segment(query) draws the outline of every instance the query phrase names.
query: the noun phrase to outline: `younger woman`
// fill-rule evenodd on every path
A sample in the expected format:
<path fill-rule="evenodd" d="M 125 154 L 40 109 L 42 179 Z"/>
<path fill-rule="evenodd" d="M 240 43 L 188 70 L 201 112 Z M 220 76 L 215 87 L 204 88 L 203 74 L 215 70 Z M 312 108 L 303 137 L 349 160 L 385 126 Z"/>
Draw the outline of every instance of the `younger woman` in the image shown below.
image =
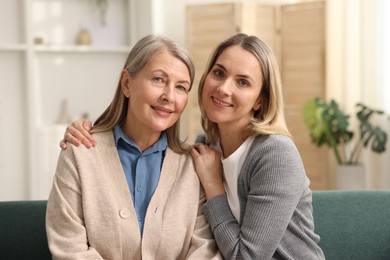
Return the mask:
<path fill-rule="evenodd" d="M 205 190 L 207 202 L 203 207 L 203 211 L 212 229 L 220 251 L 226 259 L 324 259 L 323 252 L 317 244 L 319 236 L 314 233 L 314 223 L 312 213 L 312 195 L 302 161 L 286 126 L 283 111 L 282 87 L 277 62 L 270 48 L 257 37 L 237 34 L 219 44 L 213 53 L 199 84 L 198 96 L 202 117 L 202 126 L 205 132 L 205 137 L 198 136 L 198 141 L 205 143 L 195 145 L 192 151 L 198 175 Z"/>

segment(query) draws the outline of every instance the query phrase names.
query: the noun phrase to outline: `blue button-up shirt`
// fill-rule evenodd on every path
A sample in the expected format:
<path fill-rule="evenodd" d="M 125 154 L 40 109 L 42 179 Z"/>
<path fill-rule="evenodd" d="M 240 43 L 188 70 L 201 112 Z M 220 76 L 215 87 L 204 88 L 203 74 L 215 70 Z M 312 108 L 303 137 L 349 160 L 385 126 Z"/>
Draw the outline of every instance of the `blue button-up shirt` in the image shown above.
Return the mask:
<path fill-rule="evenodd" d="M 137 216 L 140 229 L 142 236 L 145 217 L 148 206 L 159 181 L 161 169 L 167 146 L 167 140 L 166 133 L 162 132 L 159 140 L 149 148 L 143 152 L 138 147 L 122 130 L 120 126 L 116 126 L 113 131 L 119 156 L 126 178 L 132 198 Z"/>

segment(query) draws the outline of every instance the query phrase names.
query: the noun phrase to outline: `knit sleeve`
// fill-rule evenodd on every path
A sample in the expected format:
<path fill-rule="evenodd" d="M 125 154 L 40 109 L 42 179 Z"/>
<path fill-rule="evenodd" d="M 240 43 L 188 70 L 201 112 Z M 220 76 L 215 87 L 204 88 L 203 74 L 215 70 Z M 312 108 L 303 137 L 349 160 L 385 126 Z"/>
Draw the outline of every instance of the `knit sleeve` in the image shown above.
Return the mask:
<path fill-rule="evenodd" d="M 53 259 L 103 259 L 101 255 L 92 247 L 89 245 L 83 216 L 81 192 L 78 169 L 75 160 L 72 145 L 65 150 L 61 152 L 48 201 L 46 215 L 46 228 L 49 246 Z"/>
<path fill-rule="evenodd" d="M 304 190 L 306 178 L 300 156 L 293 142 L 287 138 L 272 137 L 263 142 L 255 142 L 248 154 L 240 174 L 238 184 L 238 189 L 241 211 L 241 226 L 235 219 L 229 208 L 226 196 L 218 196 L 208 201 L 203 207 L 204 214 L 209 222 L 221 252 L 226 259 L 271 259 L 275 252 L 285 232 Z"/>

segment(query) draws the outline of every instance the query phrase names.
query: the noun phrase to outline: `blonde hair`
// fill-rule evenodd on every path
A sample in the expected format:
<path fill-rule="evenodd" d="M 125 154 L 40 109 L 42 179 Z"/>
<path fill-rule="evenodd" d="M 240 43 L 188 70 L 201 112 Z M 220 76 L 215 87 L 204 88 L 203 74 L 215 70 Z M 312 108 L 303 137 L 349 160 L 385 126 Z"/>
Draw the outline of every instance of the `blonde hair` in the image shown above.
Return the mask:
<path fill-rule="evenodd" d="M 217 124 L 209 120 L 204 109 L 202 98 L 202 94 L 206 77 L 215 64 L 220 54 L 227 48 L 231 46 L 239 46 L 253 54 L 258 60 L 260 64 L 263 80 L 259 97 L 262 105 L 260 109 L 255 112 L 250 124 L 241 135 L 243 139 L 252 135 L 260 135 L 281 134 L 291 136 L 287 128 L 284 116 L 284 106 L 282 90 L 282 86 L 278 64 L 276 59 L 272 51 L 267 44 L 255 36 L 249 36 L 243 33 L 239 33 L 227 39 L 219 44 L 211 55 L 208 63 L 199 83 L 198 96 L 198 100 L 202 116 L 201 121 L 202 127 L 206 135 L 207 142 L 214 143 L 219 140 L 219 133 Z"/>
<path fill-rule="evenodd" d="M 190 75 L 191 83 L 190 90 L 194 79 L 195 73 L 194 65 L 189 54 L 185 49 L 181 47 L 175 42 L 167 38 L 162 36 L 148 35 L 139 40 L 134 46 L 130 52 L 127 58 L 123 68 L 129 71 L 130 76 L 134 76 L 145 67 L 153 55 L 166 51 L 184 63 L 187 67 Z M 117 124 L 122 124 L 127 113 L 128 105 L 128 98 L 123 93 L 121 89 L 121 79 L 120 79 L 113 99 L 111 103 L 101 115 L 97 118 L 91 131 L 93 133 L 103 132 L 112 130 Z M 180 120 L 179 120 L 166 130 L 168 142 L 168 147 L 174 151 L 180 153 L 186 153 L 189 149 L 180 138 Z"/>

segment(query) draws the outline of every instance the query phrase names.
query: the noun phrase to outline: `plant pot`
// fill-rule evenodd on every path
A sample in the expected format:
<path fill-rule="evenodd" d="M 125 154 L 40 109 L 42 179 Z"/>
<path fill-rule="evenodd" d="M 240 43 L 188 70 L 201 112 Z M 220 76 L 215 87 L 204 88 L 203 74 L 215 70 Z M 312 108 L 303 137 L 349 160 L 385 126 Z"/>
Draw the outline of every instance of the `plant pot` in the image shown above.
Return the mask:
<path fill-rule="evenodd" d="M 366 189 L 366 182 L 365 169 L 363 165 L 336 165 L 336 189 L 350 190 L 359 189 Z"/>

